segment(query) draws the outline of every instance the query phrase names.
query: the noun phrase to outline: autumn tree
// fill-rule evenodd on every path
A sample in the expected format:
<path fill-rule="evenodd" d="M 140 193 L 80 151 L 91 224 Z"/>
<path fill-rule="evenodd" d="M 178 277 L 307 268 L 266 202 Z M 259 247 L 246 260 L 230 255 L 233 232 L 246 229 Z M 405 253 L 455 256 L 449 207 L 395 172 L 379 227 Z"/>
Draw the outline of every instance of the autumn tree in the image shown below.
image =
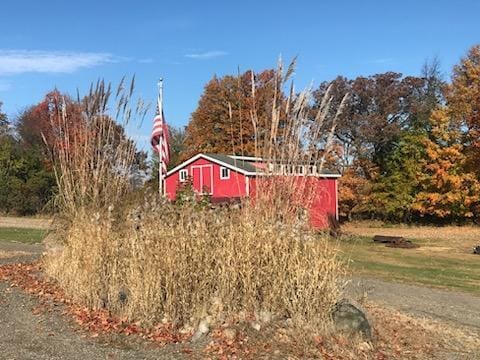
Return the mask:
<path fill-rule="evenodd" d="M 54 189 L 54 177 L 50 167 L 45 163 L 42 152 L 37 149 L 33 151 L 23 148 L 18 140 L 14 135 L 14 131 L 10 129 L 6 115 L 0 112 L 0 213 L 11 213 L 21 215 L 31 215 L 45 210 L 47 205 L 51 199 Z"/>
<path fill-rule="evenodd" d="M 37 104 L 29 107 L 19 115 L 16 121 L 16 132 L 18 133 L 22 147 L 31 151 L 39 150 L 44 153 L 45 159 L 50 160 L 52 155 L 52 150 L 55 145 L 55 142 L 62 138 L 62 134 L 56 133 L 56 126 L 55 121 L 59 121 L 57 114 L 64 112 L 68 114 L 66 127 L 70 129 L 71 133 L 75 133 L 74 129 L 80 127 L 83 121 L 80 107 L 78 102 L 73 100 L 67 95 L 55 89 L 45 95 L 44 99 Z"/>
<path fill-rule="evenodd" d="M 422 69 L 421 77 L 407 77 L 403 80 L 408 91 L 408 95 L 405 99 L 405 117 L 402 122 L 400 135 L 394 143 L 390 152 L 385 156 L 384 165 L 371 187 L 371 193 L 365 199 L 363 207 L 367 213 L 383 220 L 398 221 L 410 221 L 413 215 L 411 210 L 411 206 L 419 191 L 419 183 L 418 174 L 421 170 L 421 162 L 425 157 L 425 142 L 431 135 L 431 116 L 433 111 L 444 102 L 444 94 L 445 84 L 441 77 L 439 61 L 435 58 L 431 61 L 426 61 Z"/>
<path fill-rule="evenodd" d="M 362 176 L 356 173 L 354 167 L 350 167 L 344 172 L 339 180 L 338 194 L 339 200 L 339 216 L 343 219 L 351 220 L 355 215 L 357 213 L 362 211 L 361 207 L 365 204 L 365 199 L 370 191 L 370 183 Z"/>
<path fill-rule="evenodd" d="M 274 80 L 275 72 L 271 70 L 266 70 L 257 74 L 249 71 L 237 76 L 228 75 L 221 78 L 214 77 L 205 87 L 197 108 L 193 113 L 185 132 L 185 151 L 182 157 L 187 158 L 200 152 L 255 155 L 255 131 L 257 131 L 257 141 L 261 141 L 266 132 L 270 130 L 269 126 L 271 117 L 272 102 L 277 91 L 277 99 L 281 98 L 280 89 L 276 89 Z M 252 120 L 253 115 L 258 119 L 255 130 Z M 254 97 L 252 91 L 253 87 L 255 92 Z M 252 87 L 252 78 L 254 83 Z"/>
<path fill-rule="evenodd" d="M 393 72 L 358 78 L 351 80 L 341 77 L 336 78 L 332 83 L 323 83 L 315 93 L 314 110 L 325 95 L 326 89 L 330 86 L 333 102 L 345 93 L 351 93 L 350 100 L 342 117 L 338 118 L 335 134 L 337 145 L 340 149 L 337 153 L 338 169 L 350 179 L 342 185 L 346 187 L 366 182 L 371 184 L 362 188 L 370 191 L 364 193 L 353 206 L 351 201 L 344 205 L 359 214 L 394 219 L 403 219 L 408 216 L 410 204 L 415 195 L 416 164 L 421 156 L 423 146 L 422 139 L 428 131 L 429 119 L 432 109 L 442 102 L 444 84 L 440 76 L 438 59 L 425 63 L 420 77 L 406 76 Z M 352 194 L 359 193 L 354 187 L 343 192 Z M 339 105 L 338 101 L 331 104 L 333 112 Z M 339 206 L 344 206 L 342 197 Z"/>
<path fill-rule="evenodd" d="M 449 113 L 452 119 L 466 128 L 465 151 L 468 156 L 467 163 L 469 169 L 476 172 L 477 176 L 480 176 L 480 45 L 476 45 L 471 48 L 465 57 L 461 59 L 460 63 L 454 67 L 453 71 L 452 82 L 447 96 Z"/>
<path fill-rule="evenodd" d="M 420 161 L 421 167 L 419 175 L 420 192 L 417 194 L 412 207 L 420 216 L 447 221 L 463 220 L 478 217 L 480 208 L 480 200 L 478 196 L 480 189 L 480 185 L 474 173 L 467 170 L 465 166 L 467 161 L 460 135 L 460 129 L 450 117 L 448 108 L 442 107 L 433 112 L 431 118 L 431 135 L 424 143 L 426 157 Z"/>
<path fill-rule="evenodd" d="M 333 99 L 343 98 L 341 94 L 350 93 L 350 101 L 342 117 L 337 124 L 335 134 L 337 139 L 342 145 L 344 149 L 344 166 L 349 166 L 354 163 L 362 167 L 367 180 L 370 176 L 369 169 L 374 164 L 382 167 L 384 159 L 400 136 L 402 124 L 408 115 L 404 100 L 409 96 L 410 86 L 408 79 L 403 79 L 401 74 L 392 72 L 366 77 L 359 77 L 353 80 L 340 77 L 333 81 Z M 315 93 L 317 104 L 322 99 L 329 84 L 324 82 Z M 333 104 L 333 110 L 340 104 Z"/>
<path fill-rule="evenodd" d="M 17 119 L 16 127 L 22 147 L 31 151 L 41 150 L 46 161 L 50 161 L 52 156 L 52 149 L 58 146 L 68 146 L 68 143 L 79 143 L 75 137 L 87 137 L 96 132 L 100 131 L 99 126 L 108 127 L 112 133 L 113 146 L 108 148 L 114 157 L 115 147 L 127 137 L 124 127 L 116 122 L 108 113 L 108 109 L 100 102 L 92 100 L 93 96 L 87 95 L 81 99 L 73 99 L 67 94 L 62 93 L 56 89 L 46 94 L 41 102 L 26 109 Z M 136 174 L 135 183 L 142 176 L 147 167 L 147 153 L 140 151 L 136 151 L 135 156 L 134 170 Z M 102 121 L 94 121 L 98 116 L 102 116 Z M 97 144 L 100 149 L 105 144 Z M 102 81 L 95 86 L 102 86 Z M 67 132 L 69 138 L 65 138 Z M 107 100 L 104 104 L 108 104 Z"/>

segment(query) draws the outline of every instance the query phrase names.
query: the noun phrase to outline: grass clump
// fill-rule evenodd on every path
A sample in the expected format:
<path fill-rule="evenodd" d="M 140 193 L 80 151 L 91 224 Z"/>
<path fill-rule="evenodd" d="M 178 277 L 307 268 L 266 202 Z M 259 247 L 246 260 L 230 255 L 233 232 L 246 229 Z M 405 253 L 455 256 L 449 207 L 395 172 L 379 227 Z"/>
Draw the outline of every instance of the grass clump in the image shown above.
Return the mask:
<path fill-rule="evenodd" d="M 64 226 L 57 231 L 63 237 L 63 247 L 56 247 L 44 257 L 44 267 L 47 274 L 56 281 L 73 300 L 92 308 L 106 308 L 124 317 L 150 325 L 160 321 L 192 326 L 205 317 L 220 322 L 230 317 L 243 316 L 247 318 L 266 311 L 281 318 L 290 318 L 294 324 L 320 327 L 329 323 L 331 310 L 339 295 L 339 279 L 343 269 L 334 247 L 324 238 L 319 237 L 301 222 L 296 221 L 306 206 L 301 201 L 289 202 L 299 180 L 267 177 L 264 183 L 258 182 L 255 202 L 246 202 L 238 209 L 213 209 L 193 205 L 187 201 L 182 204 L 171 204 L 152 193 L 126 200 L 133 190 L 130 179 L 135 169 L 135 149 L 130 140 L 120 136 L 116 123 L 106 114 L 110 88 L 102 85 L 94 89 L 80 104 L 80 126 L 76 123 L 73 132 L 68 112 L 62 111 L 52 114 L 52 123 L 62 136 L 54 146 L 57 179 Z M 300 135 L 309 131 L 321 136 L 320 124 L 306 124 L 304 118 L 309 92 L 297 96 L 292 92 L 286 103 L 278 104 L 278 99 L 273 99 L 272 129 L 280 127 L 279 113 L 286 114 L 281 127 L 286 129 L 283 136 L 272 130 L 272 141 L 267 141 L 261 150 L 270 160 L 284 164 L 294 164 L 300 161 L 315 161 L 314 157 L 325 157 L 326 152 L 318 152 L 313 145 L 322 141 L 329 143 L 331 136 L 307 137 L 303 146 Z M 115 108 L 128 120 L 131 89 L 124 90 L 122 85 L 116 93 L 120 104 Z M 328 111 L 327 101 L 316 120 L 322 123 Z M 279 75 L 277 87 L 282 87 L 286 77 Z M 293 139 L 291 143 L 279 142 L 280 137 Z M 289 109 L 280 112 L 282 105 Z M 252 123 L 257 123 L 252 112 Z"/>
<path fill-rule="evenodd" d="M 200 210 L 190 207 L 175 207 L 170 204 L 147 200 L 140 206 L 117 213 L 113 212 L 93 215 L 86 213 L 75 220 L 68 234 L 65 250 L 58 256 L 47 259 L 47 272 L 54 277 L 72 298 L 94 308 L 106 307 L 128 317 L 151 325 L 165 318 L 177 324 L 193 324 L 207 316 L 220 320 L 232 317 L 240 313 L 251 314 L 261 311 L 267 311 L 284 318 L 291 318 L 297 322 L 318 325 L 327 321 L 329 311 L 337 299 L 339 290 L 336 283 L 340 266 L 335 256 L 335 251 L 326 240 L 317 238 L 314 234 L 260 219 L 252 213 L 230 209 L 214 211 Z"/>

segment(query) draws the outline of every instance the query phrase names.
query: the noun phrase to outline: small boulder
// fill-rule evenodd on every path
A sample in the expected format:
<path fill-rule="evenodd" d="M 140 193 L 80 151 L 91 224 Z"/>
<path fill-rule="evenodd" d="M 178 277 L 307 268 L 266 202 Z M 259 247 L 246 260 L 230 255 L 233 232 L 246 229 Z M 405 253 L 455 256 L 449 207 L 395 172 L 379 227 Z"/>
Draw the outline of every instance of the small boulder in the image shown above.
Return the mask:
<path fill-rule="evenodd" d="M 347 300 L 343 299 L 337 303 L 334 309 L 333 314 L 333 318 L 336 329 L 339 331 L 354 333 L 361 333 L 365 338 L 370 339 L 371 337 L 371 327 L 367 318 L 366 314 L 357 306 L 356 306 L 351 302 Z"/>

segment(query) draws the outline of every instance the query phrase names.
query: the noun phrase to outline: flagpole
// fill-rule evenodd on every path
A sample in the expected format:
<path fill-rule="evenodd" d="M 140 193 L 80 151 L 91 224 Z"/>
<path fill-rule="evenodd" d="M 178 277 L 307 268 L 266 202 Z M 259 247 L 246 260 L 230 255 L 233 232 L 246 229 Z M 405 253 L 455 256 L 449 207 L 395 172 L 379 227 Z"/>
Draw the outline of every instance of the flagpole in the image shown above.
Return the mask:
<path fill-rule="evenodd" d="M 161 136 L 159 140 L 158 148 L 159 160 L 159 194 L 161 197 L 164 193 L 163 164 L 162 166 L 163 158 L 163 153 L 162 148 L 163 136 Z M 163 80 L 164 79 L 160 78 L 157 84 L 158 86 L 158 95 L 157 102 L 159 114 L 160 115 L 162 116 L 163 106 Z"/>

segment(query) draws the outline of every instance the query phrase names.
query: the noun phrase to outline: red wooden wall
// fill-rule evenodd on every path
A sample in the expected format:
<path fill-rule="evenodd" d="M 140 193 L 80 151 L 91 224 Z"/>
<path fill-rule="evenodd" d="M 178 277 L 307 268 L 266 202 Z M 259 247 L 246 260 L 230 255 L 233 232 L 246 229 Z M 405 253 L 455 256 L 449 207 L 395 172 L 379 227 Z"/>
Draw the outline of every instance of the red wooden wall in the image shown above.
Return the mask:
<path fill-rule="evenodd" d="M 241 198 L 247 196 L 255 198 L 256 178 L 251 176 L 247 177 L 240 173 L 230 170 L 230 179 L 220 179 L 220 170 L 221 166 L 203 158 L 200 158 L 181 169 L 188 169 L 188 174 L 193 177 L 193 187 L 198 192 L 202 191 L 202 181 L 208 187 L 211 192 L 212 200 L 221 199 Z M 313 227 L 319 229 L 327 228 L 329 226 L 328 219 L 328 215 L 337 216 L 337 178 L 296 177 L 299 179 L 298 192 L 295 193 L 295 199 L 285 201 L 302 201 L 307 198 L 304 203 L 308 205 L 310 222 Z M 179 181 L 179 170 L 178 170 L 166 178 L 166 195 L 170 200 L 174 200 L 176 196 L 176 190 L 181 184 Z M 248 182 L 248 194 L 247 191 L 247 180 Z"/>
<path fill-rule="evenodd" d="M 293 192 L 295 199 L 285 199 L 285 201 L 294 201 L 298 204 L 305 204 L 309 209 L 309 220 L 311 225 L 317 229 L 329 228 L 329 216 L 337 217 L 338 192 L 337 185 L 337 178 L 328 178 L 306 177 L 299 176 L 296 185 L 287 179 L 286 183 L 295 186 L 297 191 Z M 256 191 L 256 178 L 250 178 L 250 196 L 254 199 Z"/>
<path fill-rule="evenodd" d="M 202 189 L 201 182 L 206 183 L 213 199 L 218 198 L 232 198 L 243 197 L 247 195 L 246 180 L 245 176 L 243 174 L 230 170 L 230 179 L 220 179 L 220 170 L 221 166 L 208 160 L 200 158 L 181 169 L 187 169 L 189 174 L 193 179 L 193 186 L 196 191 L 200 192 Z M 179 182 L 179 170 L 166 178 L 166 195 L 170 200 L 174 200 L 176 195 L 176 189 L 183 184 Z"/>

